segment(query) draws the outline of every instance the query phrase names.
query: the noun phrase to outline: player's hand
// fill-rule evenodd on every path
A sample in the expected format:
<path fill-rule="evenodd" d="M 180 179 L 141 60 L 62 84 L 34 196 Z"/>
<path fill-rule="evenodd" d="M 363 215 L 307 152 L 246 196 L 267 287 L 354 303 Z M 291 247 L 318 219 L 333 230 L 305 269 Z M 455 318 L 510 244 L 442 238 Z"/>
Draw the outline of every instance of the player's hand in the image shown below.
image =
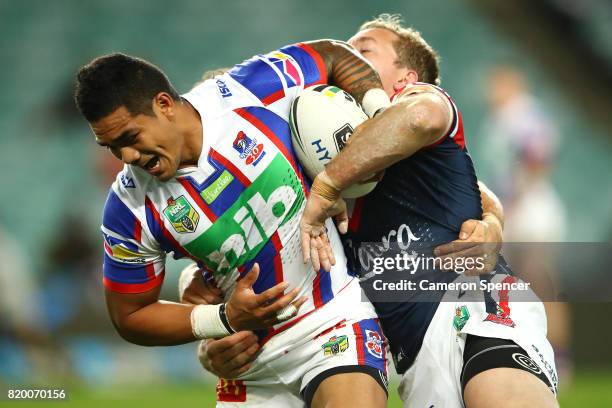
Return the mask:
<path fill-rule="evenodd" d="M 346 203 L 340 198 L 335 201 L 329 200 L 313 192 L 309 196 L 300 224 L 301 238 L 301 246 L 304 264 L 311 260 L 314 271 L 319 271 L 321 267 L 326 271 L 329 272 L 336 261 L 327 234 L 325 222 L 330 217 L 335 217 L 340 233 L 346 233 L 348 226 L 348 219 L 346 207 Z"/>
<path fill-rule="evenodd" d="M 253 332 L 247 331 L 242 331 L 215 341 L 211 339 L 201 341 L 198 348 L 198 357 L 203 367 L 208 371 L 221 378 L 228 379 L 232 379 L 236 378 L 248 370 L 251 366 L 252 361 L 256 358 L 259 347 L 257 336 Z"/>
<path fill-rule="evenodd" d="M 195 264 L 191 264 L 182 270 L 179 280 L 179 298 L 181 303 L 192 304 L 218 304 L 223 302 L 223 295 L 221 290 L 205 280 L 202 275 L 202 270 Z"/>
<path fill-rule="evenodd" d="M 287 282 L 283 282 L 257 295 L 253 289 L 253 285 L 256 281 L 259 273 L 259 266 L 256 262 L 251 270 L 241 279 L 237 281 L 234 291 L 226 305 L 226 313 L 230 326 L 237 331 L 261 329 L 269 327 L 282 322 L 296 315 L 299 309 L 306 301 L 306 296 L 296 300 L 300 288 L 294 288 L 285 295 L 284 291 L 290 286 Z"/>
<path fill-rule="evenodd" d="M 489 273 L 495 268 L 501 247 L 502 241 L 502 229 L 501 224 L 494 215 L 486 214 L 482 221 L 478 220 L 467 220 L 462 224 L 459 239 L 437 247 L 434 251 L 434 255 L 441 258 L 442 265 L 451 263 L 447 260 L 452 259 L 454 264 L 458 258 L 473 258 L 475 262 L 470 262 L 477 267 L 468 269 L 464 273 L 467 275 L 476 275 Z M 484 267 L 478 268 L 479 264 Z M 475 261 L 480 259 L 480 263 Z M 467 264 L 463 261 L 463 265 Z"/>

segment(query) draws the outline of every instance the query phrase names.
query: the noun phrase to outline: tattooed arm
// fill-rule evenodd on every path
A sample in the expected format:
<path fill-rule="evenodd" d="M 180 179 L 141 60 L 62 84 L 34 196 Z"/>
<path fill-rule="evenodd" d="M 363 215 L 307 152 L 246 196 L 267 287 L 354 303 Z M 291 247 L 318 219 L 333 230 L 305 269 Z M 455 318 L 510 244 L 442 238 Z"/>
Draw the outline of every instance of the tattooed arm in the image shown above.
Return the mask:
<path fill-rule="evenodd" d="M 339 87 L 354 96 L 359 103 L 362 103 L 365 94 L 368 90 L 378 88 L 382 89 L 383 87 L 380 77 L 369 62 L 362 57 L 348 44 L 342 41 L 330 40 L 319 40 L 305 43 L 316 51 L 322 58 L 327 69 L 328 82 Z"/>
<path fill-rule="evenodd" d="M 379 115 L 365 122 L 356 128 L 351 137 L 351 142 L 327 164 L 326 168 L 314 179 L 309 197 L 300 223 L 302 252 L 305 261 L 311 259 L 315 270 L 319 264 L 325 265 L 326 259 L 321 259 L 320 242 L 312 238 L 323 234 L 325 220 L 332 216 L 339 218 L 338 229 L 342 232 L 347 231 L 348 223 L 345 204 L 340 198 L 341 191 L 358 181 L 368 177 L 413 154 L 420 149 L 437 141 L 445 134 L 451 124 L 451 111 L 447 101 L 435 91 L 425 86 L 419 85 L 407 88 L 396 100 L 394 104 Z"/>

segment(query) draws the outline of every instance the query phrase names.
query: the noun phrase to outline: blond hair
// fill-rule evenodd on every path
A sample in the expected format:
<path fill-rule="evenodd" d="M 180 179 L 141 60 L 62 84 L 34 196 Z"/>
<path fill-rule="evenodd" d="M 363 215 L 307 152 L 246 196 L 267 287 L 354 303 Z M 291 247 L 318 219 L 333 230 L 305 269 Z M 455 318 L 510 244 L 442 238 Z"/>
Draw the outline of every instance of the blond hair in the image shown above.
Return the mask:
<path fill-rule="evenodd" d="M 439 74 L 439 57 L 436 51 L 424 40 L 419 32 L 411 28 L 402 26 L 402 20 L 401 15 L 384 13 L 373 19 L 362 24 L 358 31 L 376 28 L 386 29 L 394 33 L 398 36 L 398 40 L 394 42 L 394 47 L 398 57 L 398 63 L 402 66 L 407 67 L 416 71 L 419 77 L 419 81 L 437 85 L 440 83 Z"/>

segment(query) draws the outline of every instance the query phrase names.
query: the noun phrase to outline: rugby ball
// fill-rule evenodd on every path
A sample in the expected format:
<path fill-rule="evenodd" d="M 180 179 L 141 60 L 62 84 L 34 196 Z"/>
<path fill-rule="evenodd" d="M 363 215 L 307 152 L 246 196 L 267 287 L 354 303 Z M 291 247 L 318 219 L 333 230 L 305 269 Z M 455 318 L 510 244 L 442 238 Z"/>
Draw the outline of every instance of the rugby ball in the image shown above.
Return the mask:
<path fill-rule="evenodd" d="M 335 86 L 323 85 L 318 85 L 305 89 L 293 102 L 290 114 L 290 123 L 293 146 L 299 161 L 307 176 L 312 179 L 325 168 L 326 164 L 346 145 L 355 128 L 368 118 L 360 106 L 350 94 Z M 353 185 L 342 192 L 343 198 L 354 198 L 364 196 L 374 189 L 378 182 L 364 182 Z"/>

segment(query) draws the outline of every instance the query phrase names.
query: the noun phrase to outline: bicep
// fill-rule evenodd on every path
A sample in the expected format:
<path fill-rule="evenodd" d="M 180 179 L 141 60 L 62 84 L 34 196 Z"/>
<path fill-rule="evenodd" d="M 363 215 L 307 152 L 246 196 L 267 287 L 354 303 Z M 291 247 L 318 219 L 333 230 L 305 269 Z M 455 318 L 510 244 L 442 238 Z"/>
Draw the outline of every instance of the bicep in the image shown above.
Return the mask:
<path fill-rule="evenodd" d="M 324 62 L 325 67 L 327 71 L 328 83 L 335 85 L 351 94 L 361 103 L 366 92 L 371 89 L 376 88 L 383 88 L 382 83 L 378 74 L 370 63 L 357 53 L 352 46 L 342 41 L 330 40 L 319 40 L 305 43 L 319 54 Z"/>
<path fill-rule="evenodd" d="M 416 92 L 402 95 L 394 100 L 392 107 L 399 107 L 401 116 L 399 120 L 402 125 L 406 135 L 408 135 L 422 148 L 433 145 L 445 137 L 452 123 L 452 112 L 446 100 L 436 92 Z M 381 116 L 385 115 L 388 112 L 383 112 Z"/>
<path fill-rule="evenodd" d="M 145 292 L 139 293 L 120 293 L 105 287 L 105 295 L 107 308 L 113 324 L 117 327 L 121 327 L 125 318 L 145 307 L 156 302 L 159 298 L 161 286 L 157 286 Z"/>

